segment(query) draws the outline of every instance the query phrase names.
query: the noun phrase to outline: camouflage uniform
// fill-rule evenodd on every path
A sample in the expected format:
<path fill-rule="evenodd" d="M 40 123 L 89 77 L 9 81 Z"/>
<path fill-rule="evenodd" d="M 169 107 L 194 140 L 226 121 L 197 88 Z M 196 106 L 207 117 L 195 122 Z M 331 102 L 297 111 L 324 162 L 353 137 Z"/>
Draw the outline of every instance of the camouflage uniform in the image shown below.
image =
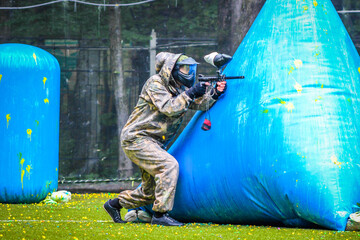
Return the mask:
<path fill-rule="evenodd" d="M 209 90 L 205 95 L 198 99 L 192 100 L 185 92 L 188 88 L 176 82 L 171 73 L 177 60 L 182 55 L 163 52 L 156 55 L 156 70 L 157 74 L 149 78 L 143 87 L 138 102 L 127 123 L 124 127 L 121 134 L 121 144 L 124 151 L 131 161 L 138 165 L 142 174 L 142 183 L 140 187 L 132 191 L 130 190 L 121 192 L 118 197 L 120 203 L 123 207 L 128 209 L 135 208 L 153 203 L 153 210 L 157 212 L 167 212 L 172 210 L 179 171 L 178 163 L 174 157 L 164 150 L 167 144 L 172 140 L 180 126 L 184 115 L 189 108 L 193 109 L 204 110 L 213 105 L 215 101 L 212 97 Z"/>

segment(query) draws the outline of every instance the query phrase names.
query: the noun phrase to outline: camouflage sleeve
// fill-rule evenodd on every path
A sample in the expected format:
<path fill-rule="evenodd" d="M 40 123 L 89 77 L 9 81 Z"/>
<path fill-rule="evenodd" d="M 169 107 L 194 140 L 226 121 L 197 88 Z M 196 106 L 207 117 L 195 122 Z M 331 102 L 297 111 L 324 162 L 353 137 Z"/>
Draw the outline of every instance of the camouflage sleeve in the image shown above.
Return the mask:
<path fill-rule="evenodd" d="M 212 107 L 216 101 L 216 100 L 212 98 L 211 90 L 208 90 L 205 95 L 199 98 L 195 99 L 191 105 L 188 107 L 191 109 L 205 111 Z"/>
<path fill-rule="evenodd" d="M 160 112 L 170 117 L 181 115 L 187 111 L 192 100 L 188 95 L 184 92 L 176 96 L 173 96 L 164 85 L 161 80 L 154 80 L 147 86 L 146 92 L 149 97 L 151 101 Z"/>

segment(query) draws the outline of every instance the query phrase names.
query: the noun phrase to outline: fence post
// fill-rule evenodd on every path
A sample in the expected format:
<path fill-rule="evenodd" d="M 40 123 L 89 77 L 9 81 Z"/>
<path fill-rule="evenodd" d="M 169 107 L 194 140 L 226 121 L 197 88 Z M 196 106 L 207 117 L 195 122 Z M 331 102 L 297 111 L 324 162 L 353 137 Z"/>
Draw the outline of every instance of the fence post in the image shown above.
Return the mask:
<path fill-rule="evenodd" d="M 149 48 L 150 56 L 150 77 L 155 74 L 155 66 L 156 48 L 156 41 L 157 43 L 156 37 L 156 33 L 154 29 L 152 29 L 150 43 L 150 50 Z"/>

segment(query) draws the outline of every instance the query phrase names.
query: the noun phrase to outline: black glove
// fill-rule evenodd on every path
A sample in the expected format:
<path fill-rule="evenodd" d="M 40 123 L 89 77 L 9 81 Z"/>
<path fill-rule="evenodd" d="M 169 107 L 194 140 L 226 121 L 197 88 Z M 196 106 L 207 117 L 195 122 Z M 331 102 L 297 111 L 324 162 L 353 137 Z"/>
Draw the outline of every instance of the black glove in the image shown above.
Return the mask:
<path fill-rule="evenodd" d="M 217 81 L 215 88 L 213 88 L 211 92 L 212 98 L 216 100 L 224 93 L 225 93 L 225 92 L 227 88 L 227 84 L 226 83 L 225 87 L 223 91 L 218 91 L 217 86 L 218 82 Z"/>
<path fill-rule="evenodd" d="M 200 97 L 204 95 L 206 91 L 206 87 L 208 87 L 204 84 L 206 83 L 200 82 L 198 83 L 186 91 L 186 94 L 192 99 L 194 99 Z"/>

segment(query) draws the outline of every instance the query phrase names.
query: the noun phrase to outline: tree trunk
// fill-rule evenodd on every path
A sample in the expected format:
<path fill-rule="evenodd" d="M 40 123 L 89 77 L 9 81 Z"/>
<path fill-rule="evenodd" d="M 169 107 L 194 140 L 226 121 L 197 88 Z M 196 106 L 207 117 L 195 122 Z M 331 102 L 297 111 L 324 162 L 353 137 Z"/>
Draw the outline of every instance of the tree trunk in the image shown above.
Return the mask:
<path fill-rule="evenodd" d="M 218 52 L 229 54 L 232 54 L 231 46 L 232 46 L 230 34 L 231 34 L 230 30 L 232 14 L 231 6 L 232 1 L 230 0 L 219 0 L 218 7 Z"/>
<path fill-rule="evenodd" d="M 99 78 L 98 74 L 92 70 L 97 68 L 99 64 L 99 55 L 98 51 L 90 50 L 86 48 L 92 45 L 91 41 L 85 40 L 80 40 L 80 45 L 81 49 L 79 53 L 78 64 L 78 68 L 80 71 L 77 76 L 77 78 L 73 102 L 73 115 L 72 119 L 76 126 L 73 133 L 76 140 L 75 151 L 75 158 L 76 164 L 80 169 L 80 174 L 96 173 L 99 160 L 97 152 L 98 148 L 97 143 L 97 137 L 100 129 L 98 125 L 99 115 L 97 100 L 97 86 Z"/>
<path fill-rule="evenodd" d="M 342 10 L 343 10 L 343 0 L 331 0 L 333 4 L 337 11 Z"/>
<path fill-rule="evenodd" d="M 126 95 L 125 83 L 123 74 L 122 59 L 121 32 L 121 12 L 119 7 L 115 7 L 110 10 L 109 19 L 109 24 L 110 50 L 111 72 L 111 77 L 115 94 L 116 109 L 117 115 L 118 134 L 119 144 L 119 162 L 118 169 L 120 177 L 129 177 L 133 175 L 133 168 L 132 163 L 126 156 L 121 147 L 120 135 L 122 129 L 126 123 L 128 118 L 128 101 Z"/>
<path fill-rule="evenodd" d="M 218 7 L 218 17 L 219 29 L 220 29 L 218 37 L 219 47 L 219 52 L 221 52 L 233 55 L 248 31 L 260 11 L 262 7 L 266 0 L 220 0 Z"/>

